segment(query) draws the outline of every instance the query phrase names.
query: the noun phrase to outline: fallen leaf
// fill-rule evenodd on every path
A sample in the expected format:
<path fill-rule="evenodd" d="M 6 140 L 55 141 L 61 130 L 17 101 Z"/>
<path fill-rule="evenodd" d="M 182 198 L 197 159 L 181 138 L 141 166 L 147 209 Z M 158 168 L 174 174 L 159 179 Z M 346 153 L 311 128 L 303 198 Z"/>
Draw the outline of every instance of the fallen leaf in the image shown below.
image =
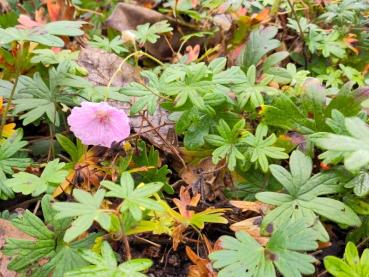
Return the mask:
<path fill-rule="evenodd" d="M 109 53 L 103 50 L 87 47 L 89 48 L 81 48 L 78 60 L 78 64 L 86 68 L 89 73 L 87 77 L 88 80 L 96 85 L 104 86 L 108 85 L 109 82 L 114 73 L 119 67 L 121 64 L 121 69 L 116 75 L 111 85 L 118 87 L 122 87 L 133 81 L 137 81 L 138 72 L 135 71 L 134 67 L 125 62 L 122 66 L 122 59 L 118 56 L 112 53 Z"/>
<path fill-rule="evenodd" d="M 186 47 L 187 56 L 187 60 L 186 63 L 189 64 L 193 62 L 198 59 L 198 58 L 200 51 L 200 44 L 199 46 L 198 44 L 193 47 L 189 45 L 189 46 Z"/>
<path fill-rule="evenodd" d="M 226 174 L 226 170 L 223 170 L 222 165 L 214 165 L 209 157 L 202 160 L 198 163 L 193 164 L 189 165 L 181 170 L 180 173 L 182 180 L 190 186 L 194 194 L 200 193 L 203 199 L 208 201 L 221 200 L 226 199 L 223 192 L 225 187 L 224 178 Z"/>
<path fill-rule="evenodd" d="M 269 209 L 270 209 L 270 205 L 263 203 L 259 201 L 239 201 L 234 200 L 230 201 L 230 204 L 240 209 L 242 209 L 243 212 L 248 211 L 253 211 L 259 214 L 266 214 Z"/>
<path fill-rule="evenodd" d="M 207 259 L 202 258 L 197 255 L 190 247 L 186 246 L 186 253 L 189 259 L 191 260 L 194 265 L 190 265 L 188 271 L 188 277 L 216 277 L 217 273 L 213 270 L 211 262 Z"/>
<path fill-rule="evenodd" d="M 242 231 L 246 232 L 250 235 L 262 245 L 266 245 L 270 238 L 266 237 L 265 237 L 260 234 L 260 225 L 262 220 L 262 216 L 255 216 L 257 217 L 252 217 L 242 221 L 235 223 L 230 226 L 230 229 L 235 232 Z"/>
<path fill-rule="evenodd" d="M 8 0 L 0 0 L 0 10 L 3 14 L 4 13 L 11 11 L 11 7 L 7 1 Z"/>
<path fill-rule="evenodd" d="M 169 20 L 169 22 L 174 29 L 171 36 L 165 38 L 162 36 L 155 44 L 147 43 L 144 46 L 146 51 L 157 58 L 161 60 L 171 59 L 174 56 L 173 49 L 176 53 L 182 43 L 181 37 L 186 34 L 193 33 L 193 29 L 183 25 L 156 11 L 137 5 L 123 3 L 119 3 L 115 8 L 106 22 L 107 26 L 117 30 L 121 32 L 129 30 L 135 30 L 138 25 L 149 23 L 155 23 L 164 20 Z M 220 32 L 217 32 L 213 38 L 203 38 L 195 37 L 190 39 L 184 46 L 185 48 L 189 45 L 194 46 L 198 44 L 201 46 L 206 44 L 209 49 L 213 45 L 217 45 L 222 39 Z M 176 25 L 180 26 L 177 31 Z M 171 47 L 167 44 L 171 44 Z"/>

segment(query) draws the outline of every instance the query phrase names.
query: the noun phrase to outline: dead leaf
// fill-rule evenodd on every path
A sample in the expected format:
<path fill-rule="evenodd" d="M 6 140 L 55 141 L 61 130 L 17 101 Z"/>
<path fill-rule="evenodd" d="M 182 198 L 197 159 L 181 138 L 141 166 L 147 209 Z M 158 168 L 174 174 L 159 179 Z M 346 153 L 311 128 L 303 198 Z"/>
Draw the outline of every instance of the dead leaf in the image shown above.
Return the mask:
<path fill-rule="evenodd" d="M 9 238 L 23 239 L 28 240 L 34 240 L 34 238 L 26 234 L 15 227 L 10 221 L 2 219 L 0 219 L 0 250 L 1 250 L 5 243 L 5 240 Z M 10 261 L 10 257 L 5 256 L 1 251 L 0 252 L 0 276 L 9 277 L 15 277 L 19 276 L 16 272 L 8 270 L 7 267 Z"/>
<path fill-rule="evenodd" d="M 270 238 L 266 237 L 265 237 L 260 234 L 260 224 L 262 220 L 262 216 L 255 216 L 257 217 L 252 217 L 242 221 L 235 223 L 230 226 L 230 229 L 235 232 L 242 231 L 246 232 L 256 240 L 262 245 L 266 245 Z"/>
<path fill-rule="evenodd" d="M 234 200 L 230 201 L 230 204 L 240 209 L 242 209 L 243 212 L 248 211 L 253 211 L 259 214 L 266 214 L 269 209 L 270 209 L 270 205 L 263 203 L 259 201 L 241 201 Z"/>
<path fill-rule="evenodd" d="M 198 164 L 192 164 L 183 169 L 180 173 L 181 177 L 191 188 L 194 194 L 200 193 L 203 199 L 209 201 L 222 200 L 226 199 L 223 192 L 225 187 L 224 179 L 226 175 L 226 171 L 222 169 L 222 165 L 214 165 L 210 157 L 201 160 Z"/>
<path fill-rule="evenodd" d="M 347 46 L 349 48 L 357 55 L 359 55 L 359 48 L 355 47 L 355 45 L 358 41 L 356 34 L 349 33 L 343 40 L 344 42 Z"/>
<path fill-rule="evenodd" d="M 80 159 L 79 161 L 69 173 L 64 182 L 59 185 L 53 193 L 53 197 L 56 197 L 63 193 L 70 193 L 73 187 L 73 186 L 77 186 L 87 191 L 91 191 L 91 185 L 96 188 L 100 185 L 100 180 L 104 177 L 104 173 L 102 168 L 97 164 L 100 158 L 97 149 L 97 147 L 93 147 L 86 152 Z"/>
<path fill-rule="evenodd" d="M 214 24 L 218 26 L 224 31 L 229 31 L 232 26 L 232 19 L 231 15 L 225 14 L 218 14 L 214 16 L 213 19 Z"/>
<path fill-rule="evenodd" d="M 188 257 L 192 262 L 195 265 L 190 265 L 188 271 L 188 277 L 216 277 L 217 273 L 213 271 L 212 265 L 210 260 L 199 257 L 190 247 L 186 246 L 186 253 Z"/>
<path fill-rule="evenodd" d="M 198 59 L 198 58 L 200 51 L 200 45 L 198 44 L 193 47 L 189 45 L 189 46 L 186 47 L 187 57 L 188 57 L 186 63 L 189 64 L 193 62 Z"/>
<path fill-rule="evenodd" d="M 73 19 L 74 10 L 74 6 L 72 4 L 69 0 L 48 0 L 46 1 L 48 13 L 49 15 L 50 21 L 66 20 L 70 20 Z"/>
<path fill-rule="evenodd" d="M 8 0 L 0 0 L 0 10 L 3 14 L 4 13 L 11 11 L 11 7 L 7 1 Z"/>
<path fill-rule="evenodd" d="M 96 85 L 105 86 L 108 84 L 115 71 L 117 71 L 123 60 L 118 56 L 112 53 L 109 53 L 103 50 L 87 47 L 89 48 L 81 48 L 78 60 L 79 65 L 85 67 L 89 73 L 87 77 L 88 80 Z M 118 87 L 122 87 L 126 85 L 131 82 L 138 80 L 138 74 L 132 65 L 126 63 L 121 66 L 121 70 L 118 72 L 111 85 Z"/>
<path fill-rule="evenodd" d="M 197 194 L 192 197 L 191 198 L 189 191 L 183 186 L 180 188 L 179 199 L 175 198 L 173 200 L 174 203 L 178 208 L 181 215 L 187 218 L 191 218 L 195 213 L 194 211 L 188 210 L 188 207 L 196 207 L 199 202 L 200 198 L 200 194 Z"/>
<path fill-rule="evenodd" d="M 115 8 L 111 15 L 106 22 L 107 26 L 117 30 L 121 32 L 129 30 L 135 30 L 138 25 L 149 23 L 153 23 L 164 20 L 169 20 L 171 25 L 174 29 L 171 36 L 165 38 L 162 36 L 155 44 L 147 43 L 144 46 L 147 52 L 148 52 L 157 58 L 163 60 L 170 60 L 174 55 L 173 50 L 177 52 L 182 42 L 181 38 L 184 34 L 193 33 L 195 29 L 184 26 L 179 22 L 174 20 L 158 12 L 141 6 L 124 3 L 119 3 Z M 222 38 L 220 32 L 218 32 L 211 38 L 200 38 L 196 37 L 192 38 L 184 45 L 185 47 L 189 45 L 194 46 L 199 43 L 200 47 L 206 43 L 208 48 L 218 44 Z M 196 27 L 196 31 L 200 31 L 200 28 Z"/>

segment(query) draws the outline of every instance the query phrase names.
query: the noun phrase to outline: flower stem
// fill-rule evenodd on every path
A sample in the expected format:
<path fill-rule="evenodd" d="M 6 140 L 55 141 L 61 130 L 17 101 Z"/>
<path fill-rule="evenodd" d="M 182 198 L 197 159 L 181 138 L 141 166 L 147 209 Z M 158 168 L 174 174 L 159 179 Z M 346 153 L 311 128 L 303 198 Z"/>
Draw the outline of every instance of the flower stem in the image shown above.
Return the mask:
<path fill-rule="evenodd" d="M 6 121 L 7 117 L 11 104 L 13 98 L 15 93 L 19 78 L 19 74 L 17 74 L 16 79 L 7 102 L 7 104 L 2 114 L 0 130 L 0 138 L 2 138 L 3 131 Z"/>
<path fill-rule="evenodd" d="M 130 54 L 122 60 L 122 61 L 116 70 L 113 74 L 109 81 L 107 85 L 107 89 L 106 89 L 104 97 L 104 101 L 106 101 L 109 95 L 109 89 L 111 86 L 117 75 L 121 70 L 123 65 L 127 62 L 128 59 L 134 56 L 141 56 L 139 55 L 145 56 L 149 58 L 157 63 L 161 66 L 165 65 L 161 61 L 149 54 L 140 50 L 141 51 L 136 51 Z"/>

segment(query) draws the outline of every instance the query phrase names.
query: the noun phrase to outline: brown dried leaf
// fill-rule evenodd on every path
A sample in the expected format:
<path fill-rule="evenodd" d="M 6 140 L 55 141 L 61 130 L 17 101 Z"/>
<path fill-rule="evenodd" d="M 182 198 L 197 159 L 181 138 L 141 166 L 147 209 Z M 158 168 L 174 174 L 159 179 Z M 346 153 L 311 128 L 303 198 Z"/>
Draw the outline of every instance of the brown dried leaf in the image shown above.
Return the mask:
<path fill-rule="evenodd" d="M 11 7 L 7 1 L 8 0 L 0 0 L 0 12 L 5 13 L 11 11 Z"/>
<path fill-rule="evenodd" d="M 114 87 L 122 87 L 126 85 L 131 82 L 139 80 L 139 75 L 136 71 L 134 67 L 126 63 L 122 65 L 122 59 L 118 56 L 112 53 L 107 52 L 99 49 L 89 47 L 87 48 L 81 48 L 78 61 L 79 65 L 85 67 L 89 73 L 87 79 L 91 82 L 96 85 L 107 86 L 112 77 L 121 64 L 121 70 L 117 73 L 114 79 L 111 84 Z"/>
<path fill-rule="evenodd" d="M 178 208 L 181 215 L 187 218 L 191 218 L 195 213 L 194 211 L 188 210 L 188 207 L 196 207 L 199 202 L 200 198 L 200 194 L 197 194 L 193 197 L 190 196 L 189 192 L 186 188 L 182 186 L 180 189 L 180 191 L 179 195 L 180 199 L 174 198 L 173 201 L 174 203 Z"/>
<path fill-rule="evenodd" d="M 181 177 L 191 188 L 194 194 L 200 193 L 203 199 L 205 199 L 208 201 L 214 201 L 215 199 L 224 200 L 225 198 L 223 193 L 225 185 L 224 184 L 225 170 L 223 170 L 222 165 L 214 165 L 209 157 L 204 159 L 199 163 L 190 165 L 183 169 L 180 173 Z"/>
<path fill-rule="evenodd" d="M 270 238 L 261 236 L 260 231 L 260 224 L 262 220 L 262 216 L 257 216 L 255 217 L 249 218 L 231 225 L 230 229 L 235 232 L 242 231 L 246 232 L 250 235 L 262 245 L 266 245 Z"/>
<path fill-rule="evenodd" d="M 186 24 L 182 24 L 178 21 L 175 22 L 168 17 L 156 11 L 137 5 L 133 5 L 125 3 L 119 3 L 116 7 L 107 21 L 107 26 L 108 26 L 121 32 L 129 30 L 135 30 L 137 26 L 147 23 L 153 23 L 164 20 L 170 20 L 170 23 L 174 29 L 171 36 L 166 37 L 162 36 L 155 44 L 147 43 L 145 45 L 145 49 L 154 56 L 162 60 L 172 58 L 174 54 L 173 50 L 177 52 L 182 42 L 181 38 L 184 34 L 193 33 L 195 28 L 198 32 L 201 28 L 201 26 L 194 28 L 190 28 Z M 192 38 L 183 46 L 191 45 L 193 46 L 197 44 L 203 45 L 206 43 L 209 48 L 213 45 L 218 44 L 222 39 L 220 32 L 217 32 L 214 37 L 210 39 L 204 38 Z M 181 25 L 186 25 L 180 27 L 176 28 L 176 24 Z"/>
<path fill-rule="evenodd" d="M 234 200 L 230 201 L 230 204 L 240 209 L 242 209 L 243 212 L 248 211 L 253 211 L 260 214 L 266 214 L 269 209 L 270 209 L 270 205 L 263 203 L 259 201 L 239 201 Z"/>
<path fill-rule="evenodd" d="M 211 262 L 207 259 L 206 259 L 199 257 L 195 252 L 194 253 L 190 247 L 186 246 L 186 253 L 188 257 L 194 264 L 194 265 L 189 266 L 189 268 L 188 277 L 216 277 L 217 273 L 213 270 Z"/>

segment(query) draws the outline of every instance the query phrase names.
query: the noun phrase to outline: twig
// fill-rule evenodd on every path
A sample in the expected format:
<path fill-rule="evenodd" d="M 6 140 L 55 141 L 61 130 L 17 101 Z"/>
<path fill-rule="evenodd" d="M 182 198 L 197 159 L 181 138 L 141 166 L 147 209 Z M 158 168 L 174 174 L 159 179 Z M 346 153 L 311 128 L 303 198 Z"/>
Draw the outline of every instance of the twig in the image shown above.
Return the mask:
<path fill-rule="evenodd" d="M 39 208 L 41 202 L 42 201 L 38 200 L 34 209 L 33 214 L 36 214 Z"/>
<path fill-rule="evenodd" d="M 181 156 L 180 155 L 178 151 L 172 144 L 168 143 L 166 139 L 158 132 L 148 118 L 143 114 L 140 115 L 148 122 L 148 123 L 153 129 L 153 130 L 159 137 L 164 143 L 165 144 L 172 150 L 175 155 L 181 162 L 185 169 L 187 166 L 185 162 Z"/>
<path fill-rule="evenodd" d="M 109 88 L 110 88 L 118 73 L 121 71 L 122 67 L 131 57 L 138 56 L 142 55 L 147 57 L 156 62 L 160 65 L 162 66 L 164 65 L 161 61 L 149 54 L 145 52 L 141 51 L 136 51 L 130 54 L 122 60 L 118 67 L 113 74 L 108 83 L 107 86 L 104 99 L 106 101 L 109 95 Z"/>
<path fill-rule="evenodd" d="M 303 44 L 303 48 L 304 64 L 304 68 L 307 69 L 308 59 L 308 55 L 307 55 L 305 39 L 304 33 L 300 24 L 300 22 L 296 12 L 293 5 L 290 0 L 287 0 L 289 7 L 290 5 L 292 15 L 293 15 L 295 19 L 299 30 L 299 34 Z"/>
<path fill-rule="evenodd" d="M 143 241 L 156 247 L 159 248 L 161 247 L 161 245 L 146 239 L 142 238 L 138 236 L 133 236 L 137 239 Z"/>
<path fill-rule="evenodd" d="M 2 114 L 0 130 L 0 138 L 2 137 L 3 131 L 6 121 L 7 117 L 11 104 L 13 98 L 16 90 L 17 85 L 19 78 L 19 74 L 17 74 L 16 79 L 7 102 L 6 108 L 4 110 Z"/>

